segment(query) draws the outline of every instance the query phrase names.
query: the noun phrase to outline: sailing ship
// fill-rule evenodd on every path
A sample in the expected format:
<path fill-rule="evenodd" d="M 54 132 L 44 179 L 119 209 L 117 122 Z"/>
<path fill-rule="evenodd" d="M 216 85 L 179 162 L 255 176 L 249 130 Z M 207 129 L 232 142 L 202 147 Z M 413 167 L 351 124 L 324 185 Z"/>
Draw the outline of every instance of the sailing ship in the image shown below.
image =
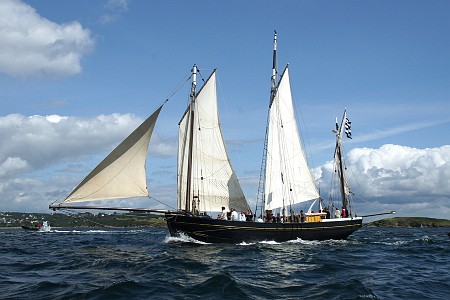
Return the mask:
<path fill-rule="evenodd" d="M 298 211 L 299 204 L 321 199 L 306 161 L 299 134 L 293 108 L 288 65 L 284 70 L 278 80 L 276 67 L 277 35 L 275 31 L 274 39 L 273 62 L 269 107 L 260 179 L 258 203 L 254 212 L 250 209 L 228 155 L 219 121 L 216 87 L 216 69 L 212 73 L 197 93 L 197 65 L 193 66 L 189 104 L 179 123 L 179 136 L 177 172 L 177 210 L 74 205 L 73 203 L 99 200 L 148 196 L 146 180 L 146 157 L 152 133 L 163 104 L 91 171 L 81 183 L 60 203 L 49 205 L 50 209 L 90 209 L 161 213 L 165 215 L 170 236 L 184 235 L 199 241 L 211 243 L 233 243 L 267 241 L 281 242 L 298 239 L 311 240 L 344 239 L 362 226 L 362 219 L 349 209 L 347 215 L 336 217 L 325 212 L 314 213 L 310 210 L 305 213 Z M 246 221 L 213 218 L 212 214 L 223 210 L 247 213 Z M 342 136 L 346 130 L 343 122 L 336 130 L 336 145 L 335 156 L 342 163 Z M 342 184 L 342 206 L 346 209 L 350 206 L 344 168 L 340 168 L 339 174 Z"/>

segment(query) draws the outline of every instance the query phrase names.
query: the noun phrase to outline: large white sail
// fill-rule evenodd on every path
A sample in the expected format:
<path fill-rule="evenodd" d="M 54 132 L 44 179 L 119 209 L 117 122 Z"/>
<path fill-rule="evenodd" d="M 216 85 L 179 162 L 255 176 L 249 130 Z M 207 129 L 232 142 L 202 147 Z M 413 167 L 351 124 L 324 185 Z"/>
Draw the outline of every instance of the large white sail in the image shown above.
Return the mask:
<path fill-rule="evenodd" d="M 233 208 L 239 211 L 247 211 L 249 207 L 228 156 L 219 122 L 216 89 L 216 76 L 214 71 L 195 98 L 194 105 L 192 159 L 191 183 L 189 201 L 195 200 L 196 209 L 200 211 L 221 211 L 221 207 Z M 178 180 L 178 209 L 184 209 L 186 205 L 186 198 L 188 178 L 189 141 L 190 137 L 189 133 L 191 114 L 189 108 L 179 124 Z"/>
<path fill-rule="evenodd" d="M 107 199 L 111 199 L 135 197 L 143 197 L 148 195 L 146 176 L 146 160 L 149 142 L 158 116 L 162 107 L 161 106 L 108 155 L 104 160 L 97 165 L 75 189 L 70 194 L 63 202 L 68 203 Z"/>
<path fill-rule="evenodd" d="M 319 198 L 320 197 L 309 169 L 300 139 L 293 107 L 288 68 L 286 67 L 281 77 L 270 108 L 269 117 L 269 123 L 267 147 L 267 156 L 265 178 L 265 210 L 279 209 L 287 206 Z"/>

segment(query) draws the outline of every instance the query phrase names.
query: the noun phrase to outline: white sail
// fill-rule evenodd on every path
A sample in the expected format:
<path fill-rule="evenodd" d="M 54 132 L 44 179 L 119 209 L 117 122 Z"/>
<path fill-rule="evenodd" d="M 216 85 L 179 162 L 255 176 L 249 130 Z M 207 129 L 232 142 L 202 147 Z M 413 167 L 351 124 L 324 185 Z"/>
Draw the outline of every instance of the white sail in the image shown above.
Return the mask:
<path fill-rule="evenodd" d="M 146 168 L 145 166 L 149 142 L 158 116 L 162 106 L 161 106 L 108 155 L 104 160 L 97 165 L 75 189 L 70 194 L 63 202 L 68 203 L 107 199 L 111 199 L 135 197 L 143 197 L 148 195 L 146 179 Z"/>
<path fill-rule="evenodd" d="M 286 67 L 280 79 L 269 113 L 269 123 L 267 147 L 267 155 L 265 179 L 265 210 L 271 210 L 319 198 L 320 197 L 309 169 L 300 139 L 293 107 L 288 68 Z"/>
<path fill-rule="evenodd" d="M 239 211 L 247 211 L 249 207 L 228 156 L 219 122 L 216 89 L 216 76 L 214 71 L 195 98 L 194 108 L 191 185 L 189 199 L 190 203 L 195 200 L 196 209 L 200 211 L 221 211 L 221 207 L 233 208 Z M 178 180 L 178 209 L 184 209 L 186 205 L 186 197 L 188 180 L 189 136 L 191 113 L 189 108 L 179 124 Z"/>

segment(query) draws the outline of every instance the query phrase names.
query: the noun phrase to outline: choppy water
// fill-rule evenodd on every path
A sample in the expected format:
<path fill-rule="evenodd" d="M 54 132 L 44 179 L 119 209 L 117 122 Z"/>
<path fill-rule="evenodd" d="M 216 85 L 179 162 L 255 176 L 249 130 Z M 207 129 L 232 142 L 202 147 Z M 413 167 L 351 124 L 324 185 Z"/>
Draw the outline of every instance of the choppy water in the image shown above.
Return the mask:
<path fill-rule="evenodd" d="M 194 243 L 184 239 L 169 238 L 167 229 L 75 229 L 57 229 L 47 233 L 26 231 L 21 229 L 0 229 L 0 299 L 7 299 L 346 299 L 448 299 L 450 292 L 450 238 L 446 235 L 450 229 L 441 228 L 391 229 L 363 228 L 345 241 L 308 242 L 304 241 L 231 245 Z"/>

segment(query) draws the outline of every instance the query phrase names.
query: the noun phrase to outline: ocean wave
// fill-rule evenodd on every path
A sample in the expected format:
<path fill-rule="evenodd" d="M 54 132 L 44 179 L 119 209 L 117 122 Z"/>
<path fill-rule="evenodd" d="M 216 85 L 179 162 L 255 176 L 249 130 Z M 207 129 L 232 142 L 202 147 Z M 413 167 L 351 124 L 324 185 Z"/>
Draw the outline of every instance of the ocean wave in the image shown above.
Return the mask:
<path fill-rule="evenodd" d="M 173 237 L 169 235 L 166 236 L 164 240 L 165 243 L 191 243 L 195 244 L 206 245 L 211 244 L 205 242 L 199 241 L 182 233 L 180 233 L 179 236 L 175 237 Z"/>
<path fill-rule="evenodd" d="M 445 299 L 450 288 L 450 272 L 447 267 L 450 263 L 448 229 L 417 230 L 381 229 L 364 228 L 346 241 L 310 241 L 296 240 L 280 243 L 273 242 L 229 244 L 204 244 L 186 237 L 168 238 L 166 229 L 91 229 L 50 234 L 28 234 L 21 230 L 1 230 L 0 259 L 0 298 L 9 299 L 148 299 L 213 299 L 224 298 L 257 299 L 417 299 L 427 298 Z"/>

